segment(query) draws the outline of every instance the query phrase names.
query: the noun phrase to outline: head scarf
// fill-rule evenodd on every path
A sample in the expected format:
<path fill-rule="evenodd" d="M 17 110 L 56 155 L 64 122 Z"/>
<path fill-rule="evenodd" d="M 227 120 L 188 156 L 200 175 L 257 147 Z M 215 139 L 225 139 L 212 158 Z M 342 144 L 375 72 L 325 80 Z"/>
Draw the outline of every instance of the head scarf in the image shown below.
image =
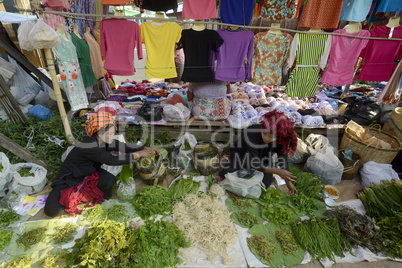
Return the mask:
<path fill-rule="evenodd" d="M 275 109 L 274 111 L 264 114 L 261 118 L 261 129 L 267 130 L 273 134 L 278 138 L 278 143 L 283 146 L 283 153 L 286 154 L 294 155 L 297 147 L 297 137 L 294 128 L 294 124 L 285 114 L 277 112 Z"/>
<path fill-rule="evenodd" d="M 100 112 L 90 117 L 86 126 L 87 135 L 91 137 L 94 133 L 98 132 L 101 128 L 105 128 L 109 125 L 115 125 L 115 120 L 112 114 L 111 114 L 107 112 Z"/>

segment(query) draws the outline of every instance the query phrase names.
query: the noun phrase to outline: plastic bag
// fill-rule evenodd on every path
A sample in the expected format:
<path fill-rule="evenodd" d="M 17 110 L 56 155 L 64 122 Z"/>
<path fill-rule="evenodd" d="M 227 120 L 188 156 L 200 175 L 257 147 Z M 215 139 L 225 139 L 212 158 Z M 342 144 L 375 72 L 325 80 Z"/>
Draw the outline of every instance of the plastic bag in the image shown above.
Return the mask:
<path fill-rule="evenodd" d="M 23 21 L 18 29 L 18 39 L 20 48 L 29 51 L 31 51 L 35 49 L 32 44 L 28 37 L 32 29 L 35 25 L 36 24 L 32 21 L 25 21 L 24 23 Z"/>
<path fill-rule="evenodd" d="M 51 48 L 59 45 L 61 42 L 59 35 L 48 25 L 42 20 L 44 19 L 39 19 L 30 32 L 28 36 L 29 39 L 35 49 L 38 49 Z"/>
<path fill-rule="evenodd" d="M 18 193 L 25 193 L 29 195 L 42 191 L 45 186 L 47 182 L 47 171 L 45 168 L 34 163 L 20 163 L 12 166 L 13 172 L 13 179 L 9 189 Z M 23 177 L 18 173 L 23 167 L 29 169 L 32 176 Z"/>
<path fill-rule="evenodd" d="M 13 210 L 13 206 L 14 207 L 19 204 L 22 199 L 25 195 L 25 193 L 18 193 L 10 191 L 1 199 L 1 204 L 6 208 L 10 210 Z"/>
<path fill-rule="evenodd" d="M 387 180 L 389 181 L 393 179 L 398 179 L 399 181 L 399 177 L 398 175 L 393 168 L 391 164 L 385 164 L 377 163 L 373 161 L 368 161 L 370 162 L 365 163 L 359 172 L 360 172 L 361 177 L 362 181 L 362 185 L 365 187 L 371 187 L 371 183 L 380 184 L 382 180 Z"/>
<path fill-rule="evenodd" d="M 368 126 L 372 124 L 380 124 L 381 116 L 381 106 L 376 103 L 370 100 L 361 99 L 353 97 L 348 98 L 342 100 L 348 103 L 348 105 L 345 110 L 343 115 L 346 119 L 355 121 L 357 123 L 363 126 Z"/>
<path fill-rule="evenodd" d="M 334 151 L 335 153 L 335 148 L 330 144 L 329 140 L 325 136 L 317 134 L 309 134 L 305 140 L 305 143 L 313 149 L 313 150 L 318 151 L 319 151 L 325 147 L 331 149 L 333 153 Z"/>
<path fill-rule="evenodd" d="M 4 153 L 0 152 L 0 165 L 1 163 L 0 172 L 0 197 L 2 197 L 5 195 L 5 191 L 7 188 L 8 184 L 10 181 L 12 177 L 12 172 L 11 165 L 8 158 Z"/>
<path fill-rule="evenodd" d="M 187 132 L 175 143 L 175 147 L 179 147 L 179 152 L 176 159 L 177 159 L 179 167 L 180 167 L 187 171 L 194 170 L 194 163 L 192 159 L 192 153 L 197 143 L 197 141 L 194 135 Z M 185 146 L 187 142 L 190 147 L 191 148 L 189 150 L 185 150 Z"/>
<path fill-rule="evenodd" d="M 16 66 L 16 72 L 14 76 L 14 84 L 16 91 L 12 90 L 13 95 L 17 102 L 22 105 L 26 105 L 34 99 L 39 92 L 41 87 L 13 58 L 9 57 L 9 62 Z"/>
<path fill-rule="evenodd" d="M 191 113 L 190 109 L 186 107 L 181 103 L 178 103 L 174 105 L 165 105 L 164 110 L 163 112 L 167 121 L 188 121 L 190 117 Z"/>
<path fill-rule="evenodd" d="M 297 148 L 295 153 L 294 156 L 292 156 L 288 155 L 288 162 L 290 163 L 297 164 L 306 162 L 306 161 L 311 154 L 310 150 L 306 143 L 302 140 L 298 138 L 297 139 Z"/>
<path fill-rule="evenodd" d="M 162 120 L 162 114 L 158 106 L 155 104 L 149 101 L 145 101 L 141 107 L 138 110 L 136 115 L 138 115 L 142 121 L 151 122 L 158 121 Z"/>
<path fill-rule="evenodd" d="M 226 189 L 226 190 L 236 194 L 240 196 L 254 199 L 258 199 L 261 194 L 261 188 L 265 190 L 265 186 L 262 181 L 263 181 L 264 174 L 260 171 L 248 170 L 241 170 L 225 174 L 225 178 L 222 182 L 218 183 Z M 248 179 L 245 179 L 246 176 L 252 176 Z"/>
<path fill-rule="evenodd" d="M 39 104 L 36 104 L 28 109 L 28 113 L 42 120 L 45 120 L 53 116 L 49 109 Z"/>
<path fill-rule="evenodd" d="M 236 117 L 232 115 L 231 114 L 228 118 L 228 121 L 231 127 L 235 129 L 244 129 L 251 125 L 252 123 L 252 121 L 247 119 L 239 118 Z"/>
<path fill-rule="evenodd" d="M 309 171 L 316 175 L 320 176 L 323 183 L 325 184 L 334 185 L 340 182 L 343 174 L 344 167 L 340 160 L 335 154 L 330 147 L 325 147 L 317 151 L 313 152 L 313 155 L 308 158 L 306 162 L 305 168 Z"/>
<path fill-rule="evenodd" d="M 134 200 L 136 194 L 135 183 L 134 179 L 131 177 L 127 183 L 121 182 L 118 189 L 116 193 L 119 199 L 125 202 L 130 202 Z"/>

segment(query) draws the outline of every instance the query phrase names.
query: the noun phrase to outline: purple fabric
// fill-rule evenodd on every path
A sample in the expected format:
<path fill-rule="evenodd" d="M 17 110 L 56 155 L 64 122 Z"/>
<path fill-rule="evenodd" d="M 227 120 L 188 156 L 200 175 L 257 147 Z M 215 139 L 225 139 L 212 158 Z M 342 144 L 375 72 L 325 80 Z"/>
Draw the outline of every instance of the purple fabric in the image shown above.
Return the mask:
<path fill-rule="evenodd" d="M 110 101 L 123 102 L 126 98 L 127 100 L 127 97 L 119 95 L 113 95 L 111 96 L 105 100 Z"/>
<path fill-rule="evenodd" d="M 217 31 L 224 41 L 223 45 L 219 48 L 217 52 L 213 52 L 212 57 L 213 61 L 217 58 L 217 64 L 215 72 L 215 79 L 230 82 L 244 81 L 245 80 L 252 77 L 251 72 L 253 51 L 254 35 L 252 32 L 247 30 L 234 32 L 222 29 Z M 247 57 L 247 66 L 245 67 L 244 59 Z"/>

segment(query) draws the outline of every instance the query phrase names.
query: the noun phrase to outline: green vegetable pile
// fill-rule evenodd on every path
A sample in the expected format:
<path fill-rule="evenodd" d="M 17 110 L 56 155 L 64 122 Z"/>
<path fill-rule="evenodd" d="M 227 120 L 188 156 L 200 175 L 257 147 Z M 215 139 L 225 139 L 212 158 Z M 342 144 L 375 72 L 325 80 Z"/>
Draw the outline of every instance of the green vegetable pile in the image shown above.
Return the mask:
<path fill-rule="evenodd" d="M 16 213 L 12 211 L 6 210 L 0 210 L 0 228 L 4 228 L 8 226 L 14 222 L 20 220 L 20 216 Z"/>
<path fill-rule="evenodd" d="M 276 231 L 276 237 L 280 243 L 283 251 L 286 256 L 291 254 L 298 250 L 299 247 L 296 242 L 290 229 L 282 229 Z"/>
<path fill-rule="evenodd" d="M 13 234 L 14 233 L 8 230 L 4 230 L 0 229 L 0 251 L 2 251 L 9 243 L 12 237 Z"/>
<path fill-rule="evenodd" d="M 105 211 L 105 215 L 109 220 L 113 220 L 117 221 L 128 216 L 127 213 L 127 208 L 125 205 L 121 204 L 114 204 Z"/>
<path fill-rule="evenodd" d="M 57 252 L 51 253 L 46 257 L 40 261 L 40 267 L 43 268 L 60 268 L 65 266 L 65 261 L 66 263 L 65 257 L 68 252 L 66 251 L 60 250 Z"/>
<path fill-rule="evenodd" d="M 338 206 L 334 208 L 336 209 L 326 211 L 329 218 L 336 217 L 339 223 L 342 232 L 353 248 L 359 246 L 368 248 L 371 252 L 378 253 L 383 250 L 383 244 L 380 233 L 380 230 L 368 216 L 357 213 L 356 211 L 345 206 Z"/>
<path fill-rule="evenodd" d="M 300 170 L 296 168 L 291 168 L 290 172 L 297 177 L 297 178 L 294 184 L 297 189 L 299 193 L 302 193 L 309 197 L 321 200 L 324 198 L 319 194 L 324 186 L 321 181 L 320 176 L 313 175 L 312 173 L 307 172 L 303 172 Z"/>
<path fill-rule="evenodd" d="M 267 205 L 272 204 L 276 204 L 286 198 L 286 194 L 283 192 L 279 190 L 272 187 L 268 187 L 268 189 L 264 192 L 261 195 L 259 199 L 265 204 Z"/>
<path fill-rule="evenodd" d="M 19 246 L 23 247 L 25 251 L 31 248 L 31 246 L 40 242 L 43 241 L 46 236 L 45 232 L 47 231 L 47 227 L 41 227 L 39 228 L 33 229 L 24 233 L 20 235 L 16 241 Z"/>
<path fill-rule="evenodd" d="M 148 168 L 155 165 L 157 160 L 156 156 L 155 154 L 147 158 L 144 157 L 139 160 L 139 164 L 138 164 L 140 168 Z"/>
<path fill-rule="evenodd" d="M 180 179 L 171 186 L 168 191 L 170 194 L 173 200 L 178 200 L 184 197 L 189 194 L 196 194 L 200 186 L 200 182 L 197 182 L 192 179 L 192 177 L 188 177 L 190 178 L 182 178 Z"/>
<path fill-rule="evenodd" d="M 0 165 L 0 172 L 2 172 L 4 167 L 3 168 L 3 164 L 1 162 Z"/>
<path fill-rule="evenodd" d="M 28 177 L 33 175 L 30 171 L 30 169 L 28 168 L 23 168 L 18 171 L 18 172 L 21 177 Z"/>
<path fill-rule="evenodd" d="M 57 226 L 55 229 L 56 233 L 52 235 L 52 238 L 55 243 L 55 244 L 59 245 L 64 244 L 72 240 L 77 233 L 77 225 L 70 223 L 69 222 L 66 226 L 60 227 L 62 226 Z"/>
<path fill-rule="evenodd" d="M 245 198 L 238 198 L 234 197 L 233 199 L 234 203 L 238 208 L 242 210 L 248 208 L 252 206 L 253 202 L 251 199 Z"/>
<path fill-rule="evenodd" d="M 331 220 L 327 219 L 321 219 L 313 216 L 310 220 L 302 221 L 300 220 L 292 224 L 293 233 L 296 240 L 303 249 L 309 252 L 313 259 L 324 260 L 327 256 L 329 260 L 335 262 L 335 256 L 344 257 L 344 251 L 347 250 L 351 251 L 351 246 L 341 232 L 337 219 L 335 217 Z"/>
<path fill-rule="evenodd" d="M 266 216 L 268 220 L 274 223 L 288 224 L 292 222 L 293 221 L 295 216 L 295 212 L 290 208 L 289 208 L 282 206 L 270 204 L 264 207 L 264 216 Z"/>
<path fill-rule="evenodd" d="M 190 243 L 186 241 L 183 231 L 179 230 L 172 222 L 162 221 L 147 221 L 145 225 L 142 226 L 134 232 L 134 237 L 135 245 L 133 254 L 134 256 L 134 267 L 138 268 L 147 267 L 173 267 L 181 263 L 181 260 L 178 256 L 180 246 L 181 247 L 189 247 Z"/>
<path fill-rule="evenodd" d="M 381 235 L 383 239 L 385 246 L 386 255 L 387 255 L 393 258 L 402 258 L 402 212 L 394 212 L 394 215 L 390 217 L 386 217 L 376 224 L 381 228 Z"/>
<path fill-rule="evenodd" d="M 163 213 L 164 212 L 172 212 L 172 207 L 171 198 L 166 188 L 162 186 L 157 185 L 153 185 L 143 189 L 141 192 L 138 192 L 133 202 L 137 212 L 143 220 L 151 216 Z"/>
<path fill-rule="evenodd" d="M 20 268 L 31 268 L 32 266 L 32 261 L 30 257 L 28 256 L 19 256 L 14 259 L 10 260 L 5 263 L 5 267 Z"/>
<path fill-rule="evenodd" d="M 263 235 L 253 235 L 249 238 L 247 238 L 248 245 L 253 248 L 257 250 L 258 254 L 266 260 L 269 261 L 273 258 L 274 255 L 278 250 L 274 241 L 270 239 Z"/>
<path fill-rule="evenodd" d="M 256 216 L 246 211 L 245 212 L 237 213 L 236 212 L 236 216 L 240 223 L 248 227 L 251 227 L 258 223 L 258 220 Z"/>
<path fill-rule="evenodd" d="M 192 149 L 189 143 L 187 142 L 189 141 L 185 141 L 184 145 L 184 149 L 182 150 L 187 151 L 188 151 Z"/>
<path fill-rule="evenodd" d="M 87 221 L 92 222 L 103 219 L 105 214 L 105 212 L 103 206 L 99 204 L 98 204 L 93 207 L 85 211 L 85 212 L 84 216 Z"/>
<path fill-rule="evenodd" d="M 208 153 L 213 151 L 214 149 L 214 148 L 210 146 L 206 146 L 204 147 L 200 147 L 195 149 L 196 153 Z"/>
<path fill-rule="evenodd" d="M 80 267 L 128 267 L 123 265 L 129 261 L 126 255 L 122 259 L 121 257 L 125 252 L 125 248 L 130 245 L 127 240 L 127 232 L 124 223 L 116 222 L 105 219 L 101 221 L 93 223 L 86 231 L 83 237 L 76 240 L 71 252 L 66 255 L 66 258 L 68 265 L 77 265 Z"/>
<path fill-rule="evenodd" d="M 309 197 L 303 194 L 304 193 L 299 193 L 299 194 L 291 196 L 291 200 L 293 203 L 297 208 L 299 210 L 304 214 L 311 215 L 313 215 L 318 208 L 314 198 Z"/>
<path fill-rule="evenodd" d="M 394 216 L 394 212 L 402 212 L 402 181 L 394 179 L 392 181 L 382 180 L 381 185 L 373 184 L 372 183 L 371 188 L 365 188 L 363 192 L 357 195 L 358 197 L 363 203 L 368 215 L 372 218 L 378 220 L 389 215 L 390 217 Z"/>

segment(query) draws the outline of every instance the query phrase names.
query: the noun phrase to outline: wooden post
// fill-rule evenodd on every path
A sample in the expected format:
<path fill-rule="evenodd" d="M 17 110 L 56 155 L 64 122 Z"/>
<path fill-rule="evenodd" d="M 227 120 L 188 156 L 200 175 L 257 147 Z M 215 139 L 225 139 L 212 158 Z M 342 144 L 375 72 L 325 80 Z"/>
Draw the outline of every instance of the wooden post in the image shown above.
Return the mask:
<path fill-rule="evenodd" d="M 51 76 L 54 92 L 55 90 L 56 99 L 63 124 L 65 131 L 66 136 L 68 141 L 72 144 L 75 144 L 74 139 L 66 113 L 61 93 L 57 79 L 54 63 L 53 55 L 50 49 L 49 48 L 45 48 L 44 50 L 49 72 Z"/>

